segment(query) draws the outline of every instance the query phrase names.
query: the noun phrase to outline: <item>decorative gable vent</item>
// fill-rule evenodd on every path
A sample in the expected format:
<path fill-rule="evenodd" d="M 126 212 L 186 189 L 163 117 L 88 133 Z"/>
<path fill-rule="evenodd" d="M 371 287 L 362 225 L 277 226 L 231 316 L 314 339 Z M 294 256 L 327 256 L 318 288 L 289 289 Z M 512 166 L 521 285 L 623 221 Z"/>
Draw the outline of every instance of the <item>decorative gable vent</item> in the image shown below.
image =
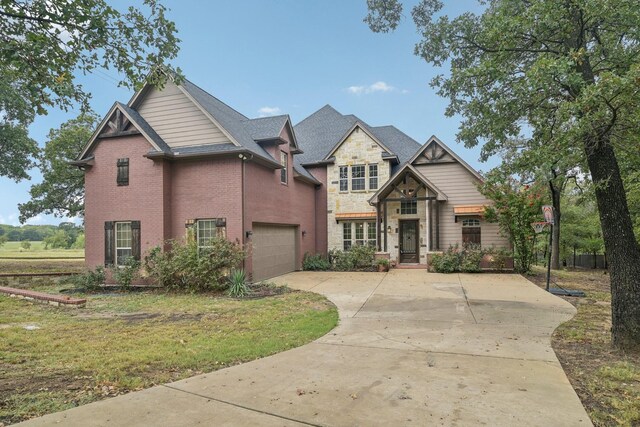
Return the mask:
<path fill-rule="evenodd" d="M 141 133 L 136 129 L 125 115 L 118 109 L 116 109 L 108 121 L 107 124 L 99 135 L 99 137 L 112 137 L 132 135 Z"/>
<path fill-rule="evenodd" d="M 424 149 L 422 153 L 414 162 L 414 164 L 441 163 L 450 163 L 455 161 L 448 152 L 435 141 L 431 141 Z"/>

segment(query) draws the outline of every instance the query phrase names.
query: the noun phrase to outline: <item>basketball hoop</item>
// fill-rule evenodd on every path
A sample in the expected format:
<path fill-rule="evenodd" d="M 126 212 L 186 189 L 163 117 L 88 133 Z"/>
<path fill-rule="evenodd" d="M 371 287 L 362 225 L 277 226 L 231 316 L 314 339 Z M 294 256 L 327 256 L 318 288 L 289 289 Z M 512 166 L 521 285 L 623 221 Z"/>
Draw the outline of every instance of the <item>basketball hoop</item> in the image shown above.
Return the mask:
<path fill-rule="evenodd" d="M 536 234 L 538 234 L 542 232 L 547 224 L 547 222 L 534 222 L 530 224 L 533 228 Z"/>

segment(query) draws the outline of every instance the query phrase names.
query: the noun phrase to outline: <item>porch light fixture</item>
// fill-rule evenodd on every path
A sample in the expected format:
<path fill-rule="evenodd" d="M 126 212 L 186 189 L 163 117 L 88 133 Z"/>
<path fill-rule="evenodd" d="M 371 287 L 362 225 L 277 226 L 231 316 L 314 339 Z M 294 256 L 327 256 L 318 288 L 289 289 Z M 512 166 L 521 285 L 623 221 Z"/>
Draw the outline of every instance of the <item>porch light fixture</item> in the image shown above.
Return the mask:
<path fill-rule="evenodd" d="M 303 238 L 307 233 L 306 230 L 303 230 L 302 233 Z"/>
<path fill-rule="evenodd" d="M 248 239 L 253 235 L 253 231 L 250 230 L 245 232 L 247 240 Z"/>
<path fill-rule="evenodd" d="M 387 231 L 388 233 L 392 233 L 392 227 L 390 226 L 388 226 Z"/>

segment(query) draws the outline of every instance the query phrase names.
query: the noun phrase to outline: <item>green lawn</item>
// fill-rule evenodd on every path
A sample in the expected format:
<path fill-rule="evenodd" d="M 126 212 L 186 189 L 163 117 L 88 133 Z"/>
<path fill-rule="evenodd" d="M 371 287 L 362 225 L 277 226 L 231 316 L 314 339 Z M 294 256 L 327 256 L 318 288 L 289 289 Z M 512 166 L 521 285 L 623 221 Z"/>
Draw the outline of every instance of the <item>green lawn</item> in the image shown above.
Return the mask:
<path fill-rule="evenodd" d="M 0 246 L 0 258 L 84 258 L 84 249 L 44 249 L 44 242 L 40 241 L 32 241 L 30 249 L 27 250 L 21 247 L 22 242 L 6 242 L 4 245 Z"/>
<path fill-rule="evenodd" d="M 199 295 L 179 295 L 158 292 L 89 295 L 86 309 L 62 309 L 0 296 L 0 425 L 12 423 L 124 393 L 218 369 L 269 355 L 307 343 L 325 334 L 337 324 L 337 309 L 321 295 L 303 292 L 292 292 L 266 298 L 250 300 L 236 300 L 221 296 Z M 40 290 L 54 292 L 65 285 L 50 284 Z"/>

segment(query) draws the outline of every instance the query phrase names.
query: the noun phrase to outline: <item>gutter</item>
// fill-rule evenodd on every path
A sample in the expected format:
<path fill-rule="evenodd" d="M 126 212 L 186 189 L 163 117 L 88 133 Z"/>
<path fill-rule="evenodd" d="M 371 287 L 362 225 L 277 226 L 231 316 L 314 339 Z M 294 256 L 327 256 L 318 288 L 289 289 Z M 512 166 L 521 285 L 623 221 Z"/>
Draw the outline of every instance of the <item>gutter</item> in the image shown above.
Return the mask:
<path fill-rule="evenodd" d="M 173 152 L 172 153 L 160 152 L 150 152 L 144 155 L 144 157 L 154 160 L 159 159 L 169 160 L 171 161 L 185 159 L 213 158 L 218 157 L 224 158 L 225 157 L 232 157 L 238 155 L 245 155 L 248 159 L 274 169 L 280 169 L 283 167 L 278 163 L 276 162 L 257 155 L 251 151 L 246 149 L 240 149 L 236 150 L 228 150 L 219 152 L 187 153 L 182 154 Z"/>

